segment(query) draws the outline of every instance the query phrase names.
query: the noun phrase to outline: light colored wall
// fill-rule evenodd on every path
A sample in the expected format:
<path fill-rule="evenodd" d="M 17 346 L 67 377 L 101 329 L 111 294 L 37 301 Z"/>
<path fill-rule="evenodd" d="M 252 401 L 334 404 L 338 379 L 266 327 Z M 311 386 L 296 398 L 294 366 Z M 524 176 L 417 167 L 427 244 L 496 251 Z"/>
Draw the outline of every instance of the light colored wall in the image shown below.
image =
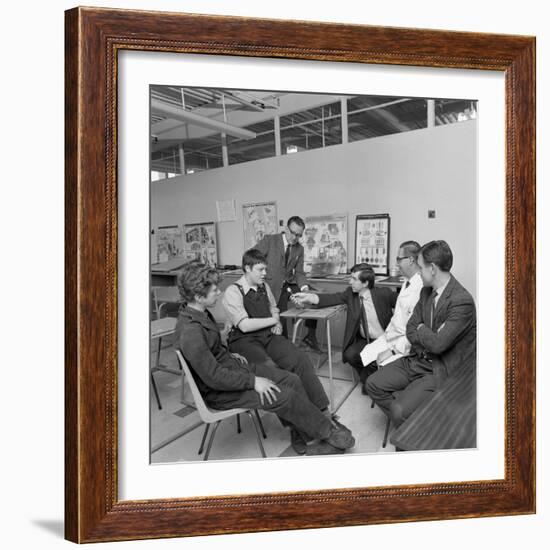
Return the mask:
<path fill-rule="evenodd" d="M 355 216 L 359 214 L 389 213 L 391 217 L 391 265 L 393 265 L 399 243 L 410 238 L 422 243 L 434 239 L 446 239 L 450 245 L 455 257 L 453 272 L 472 294 L 476 295 L 476 194 L 477 152 L 476 121 L 470 121 L 428 129 L 414 131 L 242 164 L 174 178 L 152 186 L 151 205 L 152 226 L 190 223 L 216 220 L 216 200 L 237 199 L 237 221 L 217 224 L 219 259 L 220 264 L 239 264 L 243 249 L 243 234 L 241 208 L 242 203 L 269 200 L 277 200 L 279 220 L 295 214 L 302 216 L 332 213 L 348 213 L 348 256 L 353 262 Z M 427 209 L 436 210 L 436 219 L 428 219 Z"/>

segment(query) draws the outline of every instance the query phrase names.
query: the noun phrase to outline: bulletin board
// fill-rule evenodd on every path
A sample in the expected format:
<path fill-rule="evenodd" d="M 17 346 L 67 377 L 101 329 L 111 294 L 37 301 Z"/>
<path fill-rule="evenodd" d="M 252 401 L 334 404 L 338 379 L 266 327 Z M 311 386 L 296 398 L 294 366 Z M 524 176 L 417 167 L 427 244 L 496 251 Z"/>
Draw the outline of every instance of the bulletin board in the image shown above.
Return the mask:
<path fill-rule="evenodd" d="M 389 214 L 366 214 L 356 216 L 355 241 L 355 263 L 367 263 L 371 265 L 376 275 L 389 275 L 389 257 L 390 235 L 390 218 Z"/>
<path fill-rule="evenodd" d="M 163 263 L 177 257 L 182 257 L 184 254 L 184 246 L 182 234 L 182 230 L 179 226 L 176 225 L 172 226 L 162 226 L 157 228 L 156 235 L 156 246 L 151 249 L 156 251 L 156 260 L 152 263 Z"/>
<path fill-rule="evenodd" d="M 183 241 L 184 251 L 183 255 L 186 260 L 190 261 L 195 260 L 210 266 L 214 267 L 218 264 L 217 249 L 217 243 L 216 226 L 215 222 L 203 222 L 205 223 L 185 224 L 183 228 L 184 237 Z"/>
<path fill-rule="evenodd" d="M 306 225 L 302 242 L 304 249 L 304 271 L 311 277 L 315 277 L 342 274 L 347 272 L 347 214 L 330 214 L 306 217 L 304 221 Z"/>
<path fill-rule="evenodd" d="M 244 240 L 244 251 L 252 248 L 267 234 L 276 234 L 278 231 L 277 205 L 276 201 L 246 204 L 242 205 Z"/>

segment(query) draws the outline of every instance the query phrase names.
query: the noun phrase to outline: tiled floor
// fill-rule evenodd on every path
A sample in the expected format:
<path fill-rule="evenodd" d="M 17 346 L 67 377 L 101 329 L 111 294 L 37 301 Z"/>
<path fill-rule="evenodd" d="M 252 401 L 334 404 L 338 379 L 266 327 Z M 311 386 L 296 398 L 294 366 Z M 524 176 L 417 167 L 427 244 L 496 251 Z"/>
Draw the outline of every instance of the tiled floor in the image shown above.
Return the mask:
<path fill-rule="evenodd" d="M 154 395 L 151 389 L 151 444 L 153 451 L 150 462 L 159 463 L 202 460 L 204 455 L 197 455 L 204 429 L 198 414 L 193 408 L 181 403 L 181 377 L 163 372 L 155 372 L 155 378 L 163 408 L 159 411 Z M 384 415 L 377 407 L 371 408 L 371 399 L 362 394 L 358 384 L 337 412 L 341 422 L 351 429 L 356 440 L 356 446 L 347 453 L 355 453 L 394 452 L 394 448 L 389 442 L 384 450 L 382 444 L 386 420 Z M 261 456 L 254 428 L 250 420 L 246 415 L 241 415 L 242 432 L 237 434 L 237 422 L 235 416 L 223 421 L 217 431 L 210 455 L 209 460 L 256 458 Z M 284 428 L 274 414 L 262 412 L 261 417 L 267 436 L 263 443 L 268 458 L 296 456 L 290 445 L 288 428 Z M 333 350 L 333 376 L 347 380 L 333 380 L 334 402 L 339 403 L 352 386 L 350 367 L 342 364 L 340 350 Z M 161 363 L 172 368 L 177 368 L 177 359 L 167 338 L 161 354 Z M 328 361 L 318 371 L 320 375 L 328 375 Z M 190 391 L 186 388 L 184 400 L 193 403 Z M 328 395 L 329 383 L 327 378 L 321 377 L 322 382 Z M 185 432 L 183 436 L 165 445 L 176 436 Z M 314 365 L 317 355 L 311 354 Z"/>

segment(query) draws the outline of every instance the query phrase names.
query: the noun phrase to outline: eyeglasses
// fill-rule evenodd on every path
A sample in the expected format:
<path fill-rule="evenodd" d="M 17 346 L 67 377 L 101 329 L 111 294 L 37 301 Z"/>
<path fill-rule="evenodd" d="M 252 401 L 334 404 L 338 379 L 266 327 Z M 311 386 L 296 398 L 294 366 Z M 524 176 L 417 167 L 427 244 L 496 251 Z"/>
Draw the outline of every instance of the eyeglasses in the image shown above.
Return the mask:
<path fill-rule="evenodd" d="M 298 238 L 298 239 L 302 238 L 304 232 L 300 233 L 295 232 L 287 226 L 288 231 L 294 236 Z"/>
<path fill-rule="evenodd" d="M 409 256 L 399 257 L 400 256 L 396 257 L 396 262 L 398 263 L 403 260 L 409 258 Z"/>

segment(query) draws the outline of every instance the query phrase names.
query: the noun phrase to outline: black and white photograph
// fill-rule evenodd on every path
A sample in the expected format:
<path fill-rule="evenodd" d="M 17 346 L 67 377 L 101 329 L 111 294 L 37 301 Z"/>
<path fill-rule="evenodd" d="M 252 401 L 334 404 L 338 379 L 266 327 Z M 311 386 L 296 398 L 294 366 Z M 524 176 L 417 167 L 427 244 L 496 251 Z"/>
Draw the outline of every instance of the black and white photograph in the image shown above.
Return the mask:
<path fill-rule="evenodd" d="M 310 456 L 410 452 L 476 448 L 477 230 L 478 101 L 474 98 L 410 97 L 224 88 L 158 84 L 150 86 L 150 223 L 151 245 L 150 288 L 150 463 L 289 458 L 299 460 Z M 182 246 L 170 245 L 177 235 Z"/>

